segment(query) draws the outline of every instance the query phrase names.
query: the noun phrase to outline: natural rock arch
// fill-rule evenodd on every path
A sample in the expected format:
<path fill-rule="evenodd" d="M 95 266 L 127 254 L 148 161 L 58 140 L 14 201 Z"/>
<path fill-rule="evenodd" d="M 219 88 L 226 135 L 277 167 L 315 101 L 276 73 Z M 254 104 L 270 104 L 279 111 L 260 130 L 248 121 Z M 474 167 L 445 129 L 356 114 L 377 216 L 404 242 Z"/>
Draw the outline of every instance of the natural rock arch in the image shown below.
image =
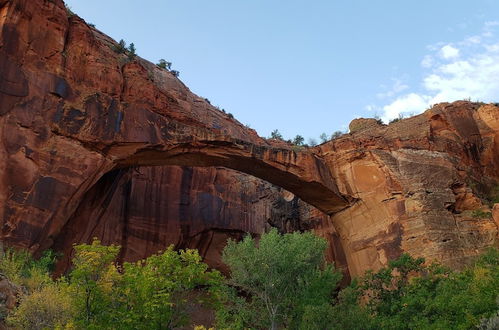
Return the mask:
<path fill-rule="evenodd" d="M 116 161 L 117 167 L 128 166 L 152 166 L 171 165 L 204 167 L 209 166 L 220 166 L 246 173 L 281 187 L 293 193 L 305 201 L 327 214 L 332 214 L 346 207 L 349 203 L 339 192 L 335 182 L 327 166 L 321 158 L 310 152 L 296 152 L 290 149 L 269 147 L 227 137 L 221 136 L 170 144 L 141 147 L 125 156 L 120 151 L 120 147 L 111 148 L 110 155 L 117 153 Z"/>
<path fill-rule="evenodd" d="M 28 247 L 35 251 L 50 247 L 55 237 L 78 206 L 83 197 L 103 175 L 115 169 L 143 165 L 222 166 L 254 175 L 291 191 L 308 203 L 329 214 L 344 208 L 348 203 L 339 192 L 327 166 L 322 158 L 308 151 L 295 152 L 283 143 L 267 141 L 206 101 L 190 92 L 184 84 L 170 73 L 138 57 L 132 61 L 112 50 L 114 41 L 76 16 L 68 17 L 62 1 L 47 2 L 41 1 L 9 0 L 0 5 L 7 18 L 0 25 L 0 41 L 8 41 L 0 51 L 0 108 L 0 130 L 3 146 L 0 150 L 0 238 L 13 244 Z M 46 25 L 51 32 L 49 36 L 37 27 Z M 44 43 L 33 43 L 29 40 L 44 40 Z"/>

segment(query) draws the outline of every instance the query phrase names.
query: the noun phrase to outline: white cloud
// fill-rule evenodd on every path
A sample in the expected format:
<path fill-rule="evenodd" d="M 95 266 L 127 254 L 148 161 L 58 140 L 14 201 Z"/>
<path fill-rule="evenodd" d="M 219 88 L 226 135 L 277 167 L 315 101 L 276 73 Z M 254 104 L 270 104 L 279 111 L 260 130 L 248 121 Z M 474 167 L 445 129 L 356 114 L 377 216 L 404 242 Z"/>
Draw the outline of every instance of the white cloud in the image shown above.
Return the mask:
<path fill-rule="evenodd" d="M 459 49 L 456 48 L 450 45 L 444 45 L 440 50 L 440 56 L 444 59 L 451 59 L 459 56 Z"/>
<path fill-rule="evenodd" d="M 399 93 L 409 88 L 409 86 L 403 83 L 402 80 L 394 78 L 392 87 L 387 91 L 386 92 L 378 93 L 377 96 L 378 98 L 383 99 L 389 98 L 394 96 Z"/>
<path fill-rule="evenodd" d="M 384 122 L 388 122 L 390 120 L 398 117 L 403 114 L 412 113 L 418 113 L 427 108 L 429 104 L 431 97 L 426 95 L 420 95 L 415 93 L 411 93 L 405 95 L 398 98 L 390 104 L 383 107 L 384 112 L 381 118 Z"/>
<path fill-rule="evenodd" d="M 457 43 L 451 44 L 440 44 L 428 46 L 430 53 L 422 58 L 421 65 L 424 70 L 420 91 L 409 91 L 401 95 L 381 93 L 386 96 L 389 103 L 381 107 L 383 112 L 382 118 L 385 122 L 397 117 L 402 114 L 421 113 L 431 105 L 441 102 L 449 102 L 469 98 L 486 102 L 498 101 L 499 95 L 499 40 L 494 37 L 493 28 L 499 28 L 499 22 L 487 22 L 484 27 L 484 31 L 489 32 L 491 37 L 487 39 L 479 36 L 468 37 Z"/>

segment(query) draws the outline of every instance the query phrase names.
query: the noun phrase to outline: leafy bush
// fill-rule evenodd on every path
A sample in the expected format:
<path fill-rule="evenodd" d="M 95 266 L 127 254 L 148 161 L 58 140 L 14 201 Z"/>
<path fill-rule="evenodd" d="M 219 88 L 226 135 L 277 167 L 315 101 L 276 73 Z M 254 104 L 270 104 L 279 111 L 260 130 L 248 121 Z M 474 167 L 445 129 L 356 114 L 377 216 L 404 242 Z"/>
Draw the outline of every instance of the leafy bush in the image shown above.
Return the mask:
<path fill-rule="evenodd" d="M 58 327 L 62 328 L 71 324 L 75 314 L 75 308 L 72 297 L 66 286 L 59 283 L 53 283 L 42 288 L 28 295 L 23 296 L 18 307 L 7 319 L 7 323 L 15 328 L 28 329 L 54 329 Z"/>
<path fill-rule="evenodd" d="M 73 329 L 114 329 L 118 323 L 120 328 L 131 329 L 172 328 L 185 325 L 188 320 L 186 310 L 194 303 L 204 304 L 213 308 L 218 308 L 224 296 L 225 289 L 220 273 L 216 271 L 208 271 L 208 266 L 201 262 L 201 258 L 196 250 L 174 251 L 172 246 L 164 252 L 134 263 L 126 263 L 120 267 L 114 263 L 121 247 L 115 245 L 105 246 L 96 238 L 91 244 L 81 244 L 74 247 L 73 269 L 69 272 L 69 277 L 53 281 L 47 272 L 53 264 L 54 258 L 52 253 L 46 253 L 40 260 L 33 261 L 28 252 L 12 250 L 4 256 L 0 264 L 5 273 L 13 274 L 24 285 L 34 282 L 20 298 L 20 304 L 7 320 L 14 327 L 26 329 Z M 38 279 L 41 273 L 43 281 Z"/>
<path fill-rule="evenodd" d="M 122 38 L 118 43 L 119 44 L 112 45 L 111 47 L 115 53 L 122 54 L 126 53 L 127 50 L 126 43 Z"/>
<path fill-rule="evenodd" d="M 56 256 L 51 250 L 45 251 L 39 259 L 34 259 L 28 251 L 23 249 L 6 248 L 4 251 L 0 251 L 0 273 L 4 274 L 10 281 L 18 285 L 24 286 L 29 291 L 31 291 L 41 287 L 44 283 L 51 282 L 49 274 L 52 271 L 55 264 Z"/>
<path fill-rule="evenodd" d="M 499 287 L 499 252 L 495 250 L 490 250 L 473 265 L 460 272 L 454 272 L 435 264 L 426 266 L 421 258 L 416 259 L 404 254 L 398 259 L 390 262 L 388 266 L 376 272 L 370 272 L 364 277 L 359 286 L 349 289 L 357 292 L 358 301 L 367 301 L 366 309 L 371 316 L 371 320 L 377 328 L 390 329 L 468 329 L 477 325 L 482 318 L 490 317 L 496 310 L 497 287 Z"/>
<path fill-rule="evenodd" d="M 172 246 L 162 253 L 134 263 L 126 263 L 118 269 L 114 262 L 119 250 L 118 246 L 102 246 L 98 240 L 94 240 L 90 245 L 82 244 L 75 247 L 74 268 L 71 272 L 69 288 L 75 298 L 75 305 L 78 312 L 74 322 L 79 328 L 92 329 L 112 328 L 119 323 L 125 329 L 149 329 L 154 328 L 169 329 L 184 325 L 188 320 L 186 316 L 187 303 L 191 302 L 195 292 L 201 297 L 196 301 L 215 307 L 221 298 L 222 277 L 218 271 L 208 271 L 208 266 L 201 262 L 201 258 L 196 250 L 174 251 Z"/>
<path fill-rule="evenodd" d="M 113 292 L 114 308 L 114 319 L 120 320 L 124 327 L 132 329 L 149 329 L 153 328 L 170 329 L 185 325 L 188 321 L 186 312 L 188 303 L 193 303 L 194 292 L 198 297 L 197 302 L 215 307 L 221 298 L 222 286 L 222 275 L 217 271 L 208 271 L 208 267 L 205 263 L 201 262 L 201 258 L 196 250 L 183 250 L 176 252 L 171 245 L 165 252 L 151 256 L 145 260 L 134 263 L 125 263 L 115 291 Z"/>

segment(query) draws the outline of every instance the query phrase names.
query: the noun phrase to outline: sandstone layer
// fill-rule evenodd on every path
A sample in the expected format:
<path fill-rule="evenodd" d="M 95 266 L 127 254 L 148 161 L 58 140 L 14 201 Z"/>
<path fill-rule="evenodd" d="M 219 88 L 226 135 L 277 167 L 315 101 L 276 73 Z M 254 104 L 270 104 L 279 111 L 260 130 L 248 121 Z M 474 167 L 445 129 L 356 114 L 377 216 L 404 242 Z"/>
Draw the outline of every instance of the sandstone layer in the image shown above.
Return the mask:
<path fill-rule="evenodd" d="M 332 221 L 341 238 L 352 274 L 360 274 L 368 268 L 378 268 L 404 251 L 458 268 L 489 246 L 497 245 L 498 225 L 493 219 L 491 209 L 496 208 L 499 201 L 498 187 L 499 171 L 499 106 L 461 101 L 459 102 L 438 104 L 423 114 L 388 125 L 371 126 L 321 146 L 319 153 L 327 160 L 341 192 L 358 200 L 350 207 L 332 216 Z"/>
<path fill-rule="evenodd" d="M 121 260 L 133 260 L 144 257 L 168 245 L 197 248 L 212 266 L 222 268 L 220 252 L 228 238 L 239 238 L 246 233 L 257 235 L 274 225 L 283 232 L 310 229 L 329 240 L 328 257 L 353 275 L 381 266 L 404 251 L 457 267 L 489 246 L 497 245 L 498 220 L 496 191 L 499 183 L 499 108 L 494 105 L 461 102 L 438 104 L 423 114 L 386 126 L 371 120 L 355 120 L 351 133 L 315 148 L 295 148 L 280 141 L 268 141 L 194 94 L 174 75 L 139 57 L 133 58 L 113 50 L 116 42 L 67 11 L 61 0 L 0 0 L 0 239 L 9 244 L 30 248 L 34 253 L 50 247 L 65 253 L 60 269 L 66 267 L 72 243 L 89 241 L 93 237 L 122 245 Z"/>

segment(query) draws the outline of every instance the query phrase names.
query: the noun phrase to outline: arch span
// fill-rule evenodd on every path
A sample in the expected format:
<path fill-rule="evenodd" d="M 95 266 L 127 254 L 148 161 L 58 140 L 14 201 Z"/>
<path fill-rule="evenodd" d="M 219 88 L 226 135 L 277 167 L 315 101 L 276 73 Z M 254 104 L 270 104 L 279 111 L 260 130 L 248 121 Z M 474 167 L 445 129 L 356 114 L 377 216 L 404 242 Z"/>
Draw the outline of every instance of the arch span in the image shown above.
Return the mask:
<path fill-rule="evenodd" d="M 339 211 L 347 206 L 348 202 L 339 192 L 335 182 L 322 158 L 310 152 L 298 152 L 288 149 L 259 145 L 228 137 L 214 137 L 210 139 L 195 140 L 165 145 L 143 146 L 132 152 L 123 154 L 122 150 L 130 149 L 125 146 L 116 146 L 110 149 L 110 155 L 117 154 L 116 163 L 118 167 L 141 166 L 153 166 L 172 165 L 205 167 L 212 166 L 220 166 L 236 170 L 259 178 L 281 187 L 293 193 L 305 201 L 327 214 L 332 214 Z"/>

